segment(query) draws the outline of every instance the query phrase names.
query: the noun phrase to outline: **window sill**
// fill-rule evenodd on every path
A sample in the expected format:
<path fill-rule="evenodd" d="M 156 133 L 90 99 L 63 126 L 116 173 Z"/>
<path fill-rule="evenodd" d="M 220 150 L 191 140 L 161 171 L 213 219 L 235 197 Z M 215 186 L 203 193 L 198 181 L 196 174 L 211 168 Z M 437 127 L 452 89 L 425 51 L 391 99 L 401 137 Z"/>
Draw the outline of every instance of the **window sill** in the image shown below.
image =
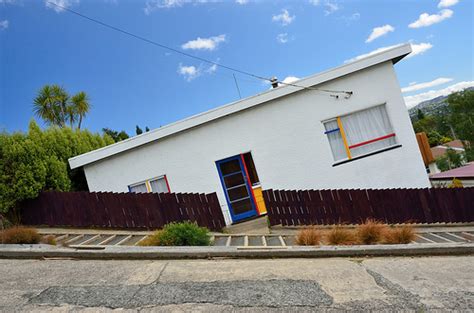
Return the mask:
<path fill-rule="evenodd" d="M 388 151 L 402 147 L 401 143 L 400 145 L 396 145 L 392 146 L 379 150 L 371 152 L 370 153 L 358 156 L 351 159 L 348 159 L 335 163 L 332 165 L 333 167 L 348 163 L 354 161 L 371 156 L 384 152 Z"/>

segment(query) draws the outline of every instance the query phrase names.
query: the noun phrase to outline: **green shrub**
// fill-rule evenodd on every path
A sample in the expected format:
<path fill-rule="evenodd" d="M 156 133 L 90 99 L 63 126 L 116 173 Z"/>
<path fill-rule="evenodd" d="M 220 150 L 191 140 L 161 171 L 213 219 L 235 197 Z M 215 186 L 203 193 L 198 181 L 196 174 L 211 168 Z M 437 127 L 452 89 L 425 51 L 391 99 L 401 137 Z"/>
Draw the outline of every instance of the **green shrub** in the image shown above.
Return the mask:
<path fill-rule="evenodd" d="M 200 227 L 194 223 L 186 221 L 186 222 L 168 224 L 161 230 L 156 231 L 138 243 L 139 246 L 201 246 L 210 245 L 210 237 L 208 229 L 203 227 Z"/>
<path fill-rule="evenodd" d="M 200 227 L 194 223 L 187 221 L 179 223 L 171 223 L 166 225 L 163 229 L 158 236 L 159 245 L 166 246 L 205 246 L 210 245 L 210 236 L 208 228 Z"/>
<path fill-rule="evenodd" d="M 68 158 L 103 147 L 114 142 L 109 136 L 105 135 L 94 134 L 86 130 L 73 130 L 67 127 L 63 128 L 51 127 L 43 130 L 32 120 L 27 133 L 16 132 L 11 134 L 0 130 L 0 214 L 8 216 L 11 222 L 16 223 L 20 212 L 11 212 L 19 209 L 21 201 L 37 197 L 40 192 L 48 190 L 64 191 L 87 190 L 86 180 L 82 169 L 71 170 L 68 165 Z"/>
<path fill-rule="evenodd" d="M 12 227 L 8 229 L 4 230 L 0 233 L 0 242 L 4 244 L 35 244 L 40 243 L 41 237 L 35 229 L 19 226 L 17 227 Z"/>

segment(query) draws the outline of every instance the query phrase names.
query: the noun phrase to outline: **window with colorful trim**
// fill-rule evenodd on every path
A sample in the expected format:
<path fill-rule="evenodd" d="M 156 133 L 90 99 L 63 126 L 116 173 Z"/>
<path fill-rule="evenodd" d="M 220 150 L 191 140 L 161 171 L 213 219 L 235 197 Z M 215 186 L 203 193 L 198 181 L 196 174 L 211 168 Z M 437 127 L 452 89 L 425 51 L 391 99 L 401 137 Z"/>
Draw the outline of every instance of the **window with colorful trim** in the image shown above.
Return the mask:
<path fill-rule="evenodd" d="M 332 119 L 324 122 L 325 132 L 328 138 L 335 162 L 360 156 L 396 145 L 396 139 L 384 104 Z"/>
<path fill-rule="evenodd" d="M 165 175 L 158 177 L 134 184 L 128 186 L 130 192 L 139 193 L 145 193 L 149 192 L 160 193 L 166 193 L 170 192 L 169 186 L 166 175 Z"/>

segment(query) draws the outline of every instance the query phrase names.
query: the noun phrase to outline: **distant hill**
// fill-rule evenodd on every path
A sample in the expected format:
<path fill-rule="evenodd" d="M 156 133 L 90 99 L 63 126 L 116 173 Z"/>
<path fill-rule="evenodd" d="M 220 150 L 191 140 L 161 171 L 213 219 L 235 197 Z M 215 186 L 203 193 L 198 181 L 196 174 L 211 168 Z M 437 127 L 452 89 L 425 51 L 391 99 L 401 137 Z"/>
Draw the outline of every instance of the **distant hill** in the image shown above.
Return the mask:
<path fill-rule="evenodd" d="M 417 113 L 418 109 L 419 109 L 426 115 L 431 115 L 439 113 L 442 113 L 447 106 L 447 102 L 446 101 L 449 95 L 445 96 L 441 96 L 428 100 L 421 102 L 413 107 L 409 109 L 409 113 L 410 117 L 415 117 Z M 474 90 L 474 87 L 469 87 L 465 89 L 468 90 Z"/>

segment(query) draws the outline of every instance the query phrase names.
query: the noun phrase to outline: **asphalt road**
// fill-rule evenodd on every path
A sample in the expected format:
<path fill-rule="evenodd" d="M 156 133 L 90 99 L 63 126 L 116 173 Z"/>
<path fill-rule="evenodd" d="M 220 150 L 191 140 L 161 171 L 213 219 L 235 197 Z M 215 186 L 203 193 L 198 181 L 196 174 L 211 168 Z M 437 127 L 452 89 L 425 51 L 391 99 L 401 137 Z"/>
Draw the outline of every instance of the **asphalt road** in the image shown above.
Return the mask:
<path fill-rule="evenodd" d="M 381 310 L 403 310 L 426 311 L 439 309 L 467 311 L 474 310 L 474 257 L 447 257 L 346 259 L 340 258 L 320 259 L 236 260 L 118 261 L 32 260 L 0 260 L 0 311 L 47 311 L 62 312 L 66 311 L 107 312 L 117 309 L 121 311 L 210 312 L 298 311 Z"/>

